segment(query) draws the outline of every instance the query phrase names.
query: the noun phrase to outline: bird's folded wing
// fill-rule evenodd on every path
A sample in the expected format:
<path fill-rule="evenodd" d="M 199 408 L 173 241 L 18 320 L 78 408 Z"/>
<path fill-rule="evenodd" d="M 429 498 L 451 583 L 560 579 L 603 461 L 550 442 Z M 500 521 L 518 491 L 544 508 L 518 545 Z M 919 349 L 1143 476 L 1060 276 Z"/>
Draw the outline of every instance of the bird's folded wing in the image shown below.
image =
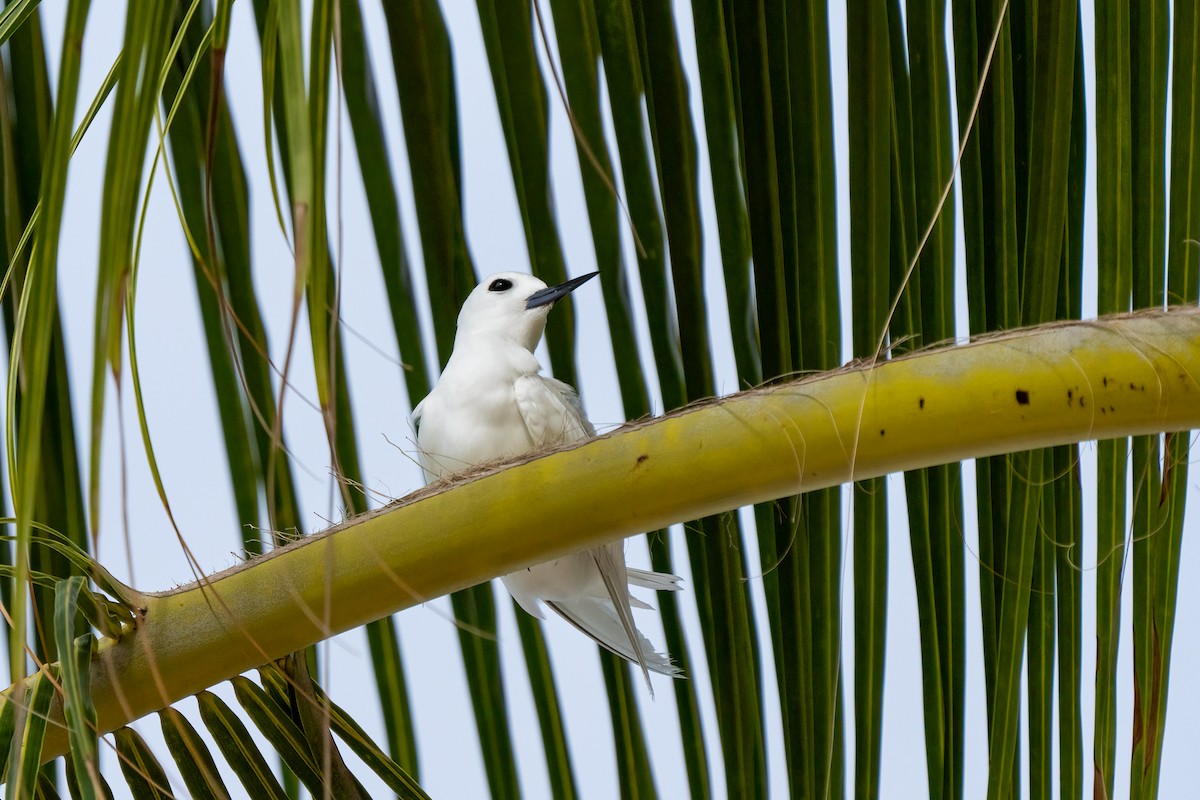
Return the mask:
<path fill-rule="evenodd" d="M 565 601 L 553 601 L 546 603 L 576 628 L 591 638 L 598 644 L 613 653 L 650 671 L 676 678 L 683 678 L 683 673 L 666 655 L 656 652 L 648 639 L 635 629 L 636 650 L 612 605 L 601 598 L 585 597 L 577 600 Z"/>
<path fill-rule="evenodd" d="M 514 394 L 518 408 L 531 438 L 536 447 L 574 441 L 594 435 L 594 429 L 584 414 L 578 395 L 569 385 L 551 378 L 535 374 L 520 376 L 514 383 Z"/>
<path fill-rule="evenodd" d="M 417 451 L 418 462 L 425 474 L 425 478 L 427 482 L 431 480 L 434 473 L 433 469 L 429 463 L 424 450 L 419 446 L 420 438 L 420 428 L 424 404 L 424 399 L 412 410 L 409 416 L 409 423 L 418 444 Z"/>
<path fill-rule="evenodd" d="M 424 401 L 423 399 L 412 411 L 409 417 L 409 422 L 415 433 L 419 432 L 420 421 L 424 405 Z"/>

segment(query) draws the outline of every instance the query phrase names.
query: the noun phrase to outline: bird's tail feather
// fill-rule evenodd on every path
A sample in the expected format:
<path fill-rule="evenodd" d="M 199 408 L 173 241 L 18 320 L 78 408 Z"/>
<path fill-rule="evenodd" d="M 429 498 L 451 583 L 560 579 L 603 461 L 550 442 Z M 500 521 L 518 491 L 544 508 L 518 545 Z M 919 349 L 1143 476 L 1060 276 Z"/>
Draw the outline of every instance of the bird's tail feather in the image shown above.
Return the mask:
<path fill-rule="evenodd" d="M 659 591 L 678 591 L 682 588 L 681 584 L 682 578 L 675 575 L 644 570 L 630 567 L 626 567 L 628 585 Z"/>

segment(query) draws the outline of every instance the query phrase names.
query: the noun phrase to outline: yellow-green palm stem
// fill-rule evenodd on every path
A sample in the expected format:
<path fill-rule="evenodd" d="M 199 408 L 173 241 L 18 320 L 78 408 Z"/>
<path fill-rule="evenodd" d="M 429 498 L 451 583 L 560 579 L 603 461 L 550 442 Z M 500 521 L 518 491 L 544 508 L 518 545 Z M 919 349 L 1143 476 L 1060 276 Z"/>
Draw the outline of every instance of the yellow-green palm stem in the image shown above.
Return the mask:
<path fill-rule="evenodd" d="M 939 349 L 872 367 L 865 365 L 703 404 L 672 416 L 641 423 L 566 450 L 428 490 L 210 578 L 206 584 L 143 597 L 146 615 L 138 631 L 104 645 L 92 668 L 93 693 L 100 726 L 107 731 L 246 670 L 385 615 L 525 566 L 650 529 L 804 491 L 946 462 L 1086 440 L 1200 427 L 1200 309 L 1187 309 L 1032 329 L 965 346 Z M 66 746 L 65 729 L 52 725 L 43 758 L 61 755 Z"/>

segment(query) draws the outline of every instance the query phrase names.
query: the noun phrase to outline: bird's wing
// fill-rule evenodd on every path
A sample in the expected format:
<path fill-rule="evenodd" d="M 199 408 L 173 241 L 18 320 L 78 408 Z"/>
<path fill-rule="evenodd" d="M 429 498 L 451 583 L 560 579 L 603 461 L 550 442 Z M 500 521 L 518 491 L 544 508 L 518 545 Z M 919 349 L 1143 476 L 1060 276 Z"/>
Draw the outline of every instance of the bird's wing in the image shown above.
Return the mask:
<path fill-rule="evenodd" d="M 584 414 L 578 395 L 570 386 L 560 381 L 535 374 L 527 374 L 517 378 L 514 384 L 514 394 L 520 414 L 535 446 L 547 445 L 574 441 L 595 435 L 594 429 Z"/>
<path fill-rule="evenodd" d="M 419 435 L 420 424 L 423 411 L 424 401 L 423 399 L 412 411 L 409 417 L 409 423 L 413 430 L 414 434 Z"/>
<path fill-rule="evenodd" d="M 625 637 L 622 626 L 612 606 L 599 598 L 582 598 L 574 601 L 550 601 L 546 603 L 567 621 L 602 647 L 627 661 L 640 664 L 645 670 L 679 679 L 685 678 L 682 670 L 672 662 L 668 656 L 655 651 L 651 642 L 643 635 L 635 631 L 637 646 L 636 652 Z"/>
<path fill-rule="evenodd" d="M 423 472 L 426 482 L 433 480 L 437 471 L 435 467 L 431 462 L 424 448 L 421 444 L 420 429 L 425 403 L 423 399 L 412 411 L 409 417 L 409 422 L 414 434 L 414 440 L 417 446 L 417 461 Z"/>
<path fill-rule="evenodd" d="M 649 677 L 649 669 L 646 650 L 653 654 L 652 648 L 643 647 L 644 638 L 636 628 L 630 601 L 627 572 L 623 551 L 617 543 L 594 548 L 591 552 L 613 604 L 617 617 L 632 648 L 636 657 L 636 662 L 642 670 L 649 690 L 653 693 Z"/>
<path fill-rule="evenodd" d="M 609 599 L 587 596 L 566 600 L 547 601 L 548 605 L 574 626 L 610 652 L 639 665 L 642 670 L 652 697 L 654 692 L 649 679 L 649 671 L 678 678 L 683 677 L 682 671 L 672 663 L 669 657 L 655 651 L 652 644 L 635 626 L 630 605 L 630 597 L 625 581 L 625 568 L 620 545 L 612 544 L 589 551 L 595 560 L 610 595 Z"/>
<path fill-rule="evenodd" d="M 577 628 L 605 648 L 640 666 L 652 696 L 649 671 L 681 678 L 683 674 L 668 657 L 655 651 L 650 641 L 637 630 L 632 611 L 632 603 L 644 608 L 644 603 L 632 599 L 628 590 L 629 577 L 620 544 L 610 544 L 589 551 L 602 578 L 609 597 L 582 596 L 568 600 L 546 601 L 548 605 Z M 516 402 L 532 441 L 538 446 L 574 441 L 595 435 L 594 428 L 585 416 L 578 395 L 569 385 L 557 380 L 534 374 L 521 376 L 513 383 Z M 655 588 L 666 588 L 672 576 L 663 576 L 653 581 Z M 650 582 L 647 576 L 654 574 L 638 571 L 636 579 L 640 586 Z"/>

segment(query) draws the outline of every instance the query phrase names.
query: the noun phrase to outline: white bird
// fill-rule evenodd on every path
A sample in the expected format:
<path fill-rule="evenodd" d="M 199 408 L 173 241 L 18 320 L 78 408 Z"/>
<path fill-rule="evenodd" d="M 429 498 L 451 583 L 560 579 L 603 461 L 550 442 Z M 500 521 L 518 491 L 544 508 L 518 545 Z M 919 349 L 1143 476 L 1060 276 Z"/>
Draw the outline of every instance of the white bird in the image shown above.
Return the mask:
<path fill-rule="evenodd" d="M 414 410 L 410 421 L 416 433 L 419 461 L 429 480 L 499 458 L 517 455 L 539 447 L 570 442 L 595 435 L 571 386 L 541 374 L 541 366 L 533 352 L 542 336 L 551 306 L 598 273 L 591 273 L 551 288 L 533 275 L 505 272 L 489 276 L 468 296 L 459 315 L 453 352 L 435 387 Z M 628 585 L 655 590 L 679 590 L 678 576 L 627 568 L 621 543 L 612 543 L 502 576 L 505 587 L 524 610 L 542 620 L 540 600 L 606 649 L 639 665 L 650 687 L 649 671 L 676 677 L 682 674 L 667 655 L 658 653 L 634 623 L 632 607 L 651 608 L 629 594 Z"/>

